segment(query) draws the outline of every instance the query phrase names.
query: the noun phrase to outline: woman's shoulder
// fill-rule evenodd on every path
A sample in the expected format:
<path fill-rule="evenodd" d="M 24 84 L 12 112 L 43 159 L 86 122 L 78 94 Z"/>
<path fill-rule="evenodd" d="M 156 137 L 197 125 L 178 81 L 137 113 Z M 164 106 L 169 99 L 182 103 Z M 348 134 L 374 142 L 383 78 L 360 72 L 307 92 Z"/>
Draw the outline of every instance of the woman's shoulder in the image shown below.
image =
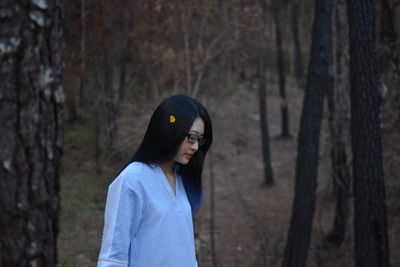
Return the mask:
<path fill-rule="evenodd" d="M 133 162 L 131 163 L 125 167 L 116 179 L 121 179 L 125 182 L 123 183 L 134 184 L 140 184 L 144 181 L 145 181 L 147 177 L 154 174 L 154 167 L 153 165 L 140 162 Z"/>
<path fill-rule="evenodd" d="M 124 169 L 121 173 L 121 175 L 126 176 L 126 175 L 130 176 L 132 175 L 136 177 L 146 176 L 152 173 L 153 171 L 154 166 L 151 164 L 144 163 L 140 162 L 132 162 L 124 168 Z"/>

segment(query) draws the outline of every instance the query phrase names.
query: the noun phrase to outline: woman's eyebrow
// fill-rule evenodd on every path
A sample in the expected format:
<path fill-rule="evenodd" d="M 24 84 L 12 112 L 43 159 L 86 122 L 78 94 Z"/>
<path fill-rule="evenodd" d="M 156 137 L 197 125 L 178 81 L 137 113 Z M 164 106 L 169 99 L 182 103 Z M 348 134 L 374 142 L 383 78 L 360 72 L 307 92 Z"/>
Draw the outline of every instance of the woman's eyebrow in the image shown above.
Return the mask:
<path fill-rule="evenodd" d="M 198 135 L 202 136 L 205 134 L 202 134 L 199 132 L 195 130 L 190 130 L 190 133 L 194 133 Z"/>

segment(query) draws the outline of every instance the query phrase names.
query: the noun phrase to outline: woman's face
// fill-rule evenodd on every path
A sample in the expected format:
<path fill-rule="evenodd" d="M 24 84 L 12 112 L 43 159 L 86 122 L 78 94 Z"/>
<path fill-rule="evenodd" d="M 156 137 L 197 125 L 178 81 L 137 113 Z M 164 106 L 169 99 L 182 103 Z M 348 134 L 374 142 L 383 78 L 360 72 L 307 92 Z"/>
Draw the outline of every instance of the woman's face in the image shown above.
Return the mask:
<path fill-rule="evenodd" d="M 181 144 L 177 154 L 174 158 L 173 160 L 184 165 L 188 163 L 195 152 L 198 150 L 199 146 L 198 142 L 193 143 L 189 142 L 188 137 L 186 137 Z M 188 134 L 194 135 L 198 138 L 203 138 L 204 136 L 204 122 L 199 116 L 193 123 L 191 128 Z"/>

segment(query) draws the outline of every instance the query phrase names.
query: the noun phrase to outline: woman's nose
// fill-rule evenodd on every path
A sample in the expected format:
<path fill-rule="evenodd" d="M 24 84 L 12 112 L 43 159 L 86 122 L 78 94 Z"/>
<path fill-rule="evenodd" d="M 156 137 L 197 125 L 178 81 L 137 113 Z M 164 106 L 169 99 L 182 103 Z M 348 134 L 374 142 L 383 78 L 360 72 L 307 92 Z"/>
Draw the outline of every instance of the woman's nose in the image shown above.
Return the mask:
<path fill-rule="evenodd" d="M 198 150 L 199 146 L 197 140 L 196 142 L 192 144 L 190 148 L 196 151 Z"/>

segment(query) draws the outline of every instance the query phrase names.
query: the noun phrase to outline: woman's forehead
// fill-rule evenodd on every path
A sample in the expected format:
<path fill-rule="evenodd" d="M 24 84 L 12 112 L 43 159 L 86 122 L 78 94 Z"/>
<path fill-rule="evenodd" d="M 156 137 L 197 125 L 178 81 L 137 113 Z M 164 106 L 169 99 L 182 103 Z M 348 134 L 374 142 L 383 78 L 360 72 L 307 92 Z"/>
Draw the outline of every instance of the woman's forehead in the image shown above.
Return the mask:
<path fill-rule="evenodd" d="M 196 118 L 196 120 L 194 121 L 190 130 L 190 132 L 196 133 L 200 135 L 203 135 L 204 133 L 204 121 L 200 118 Z"/>

